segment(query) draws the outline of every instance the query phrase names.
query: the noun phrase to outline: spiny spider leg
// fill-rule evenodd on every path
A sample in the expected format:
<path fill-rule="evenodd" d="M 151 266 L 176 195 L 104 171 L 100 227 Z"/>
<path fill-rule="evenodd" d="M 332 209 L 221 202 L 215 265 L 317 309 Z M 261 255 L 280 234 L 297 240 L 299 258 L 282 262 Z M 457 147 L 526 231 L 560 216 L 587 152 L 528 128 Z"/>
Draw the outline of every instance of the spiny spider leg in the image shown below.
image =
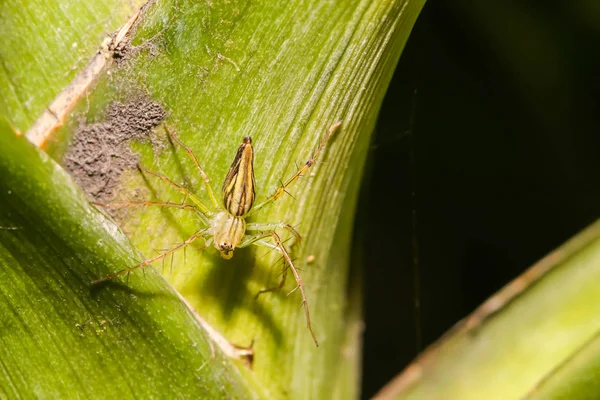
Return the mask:
<path fill-rule="evenodd" d="M 192 150 L 179 139 L 172 130 L 172 129 L 165 124 L 165 129 L 167 132 L 175 142 L 185 149 L 187 153 L 192 159 L 196 166 L 203 180 L 211 201 L 215 207 L 220 210 L 221 206 L 216 197 L 213 189 L 210 183 L 210 179 L 201 167 L 195 155 Z"/>
<path fill-rule="evenodd" d="M 134 201 L 130 202 L 110 203 L 94 202 L 90 204 L 106 208 L 134 207 L 139 206 L 143 207 L 148 206 L 153 206 L 170 207 L 183 209 L 193 211 L 197 211 L 196 207 L 192 205 L 183 203 L 162 202 L 158 201 Z"/>
<path fill-rule="evenodd" d="M 240 243 L 239 248 L 243 248 L 248 247 L 253 244 L 259 244 L 264 247 L 268 247 L 272 250 L 280 251 L 277 246 L 263 240 L 263 239 L 271 237 L 271 232 L 273 228 L 269 229 L 264 227 L 284 228 L 280 225 L 286 225 L 292 232 L 292 243 L 289 247 L 293 247 L 301 238 L 295 229 L 289 225 L 284 223 L 275 223 L 271 224 L 247 224 L 249 225 L 253 225 L 252 229 L 247 228 L 246 231 L 250 231 L 255 230 L 260 232 L 252 235 L 245 235 L 243 239 Z M 260 228 L 257 226 L 261 226 Z"/>
<path fill-rule="evenodd" d="M 319 155 L 323 149 L 327 140 L 331 135 L 334 132 L 340 127 L 343 121 L 340 120 L 329 128 L 321 140 L 311 159 L 306 162 L 302 168 L 301 168 L 278 188 L 277 190 L 264 201 L 255 206 L 250 212 L 246 214 L 246 217 L 251 215 L 262 208 L 278 199 L 286 193 L 286 189 L 308 171 L 316 162 Z"/>
<path fill-rule="evenodd" d="M 274 287 L 270 288 L 262 289 L 255 295 L 255 299 L 259 299 L 258 298 L 261 294 L 273 292 L 277 292 L 281 290 L 285 284 L 287 276 L 288 265 L 284 265 L 283 269 L 282 270 L 282 277 L 278 285 Z M 318 347 L 318 342 L 317 345 Z"/>
<path fill-rule="evenodd" d="M 242 241 L 239 246 L 239 248 L 244 248 L 256 243 L 256 242 L 268 237 L 270 237 L 270 232 L 268 231 L 266 232 L 260 232 L 256 234 L 252 235 L 245 235 Z"/>
<path fill-rule="evenodd" d="M 296 281 L 298 289 L 300 290 L 303 301 L 302 304 L 304 307 L 307 324 L 307 327 L 310 332 L 314 342 L 317 346 L 319 345 L 313 330 L 311 322 L 309 309 L 303 282 L 287 250 L 283 244 L 278 234 L 274 231 L 264 232 L 270 235 L 273 240 L 278 251 L 282 254 L 290 269 L 291 269 Z M 258 245 L 267 245 L 260 240 L 256 240 L 254 243 Z M 287 266 L 284 272 L 284 277 L 287 273 Z M 280 283 L 281 287 L 285 281 L 283 280 Z"/>
<path fill-rule="evenodd" d="M 278 285 L 274 287 L 262 289 L 255 295 L 255 300 L 262 294 L 272 292 L 277 292 L 281 290 L 284 286 L 286 281 L 287 276 L 287 272 L 289 267 L 284 260 L 282 271 L 281 279 Z M 270 247 L 268 248 L 279 250 L 277 246 L 263 240 L 260 240 L 255 243 L 261 246 Z"/>
<path fill-rule="evenodd" d="M 139 268 L 142 268 L 152 264 L 153 263 L 164 258 L 169 255 L 189 245 L 199 238 L 206 234 L 209 229 L 204 229 L 195 233 L 182 243 L 171 249 L 153 258 L 147 260 L 137 265 L 116 272 L 101 278 L 92 281 L 92 285 L 98 284 L 102 282 L 110 280 L 122 275 L 127 274 Z"/>
<path fill-rule="evenodd" d="M 246 231 L 260 231 L 265 232 L 277 229 L 284 229 L 292 235 L 294 239 L 290 245 L 291 248 L 300 242 L 302 238 L 300 234 L 296 231 L 294 227 L 286 223 L 281 222 L 279 223 L 248 223 L 246 227 Z"/>
<path fill-rule="evenodd" d="M 201 213 L 208 217 L 211 217 L 213 213 L 200 201 L 198 197 L 185 188 L 175 183 L 165 176 L 147 169 L 140 164 L 137 166 L 143 171 L 160 179 L 164 182 L 170 185 L 183 194 L 184 194 L 191 199 Z"/>
<path fill-rule="evenodd" d="M 198 208 L 194 205 L 182 203 L 163 202 L 155 201 L 137 201 L 135 202 L 107 203 L 95 202 L 91 202 L 91 204 L 101 207 L 106 208 L 134 207 L 141 207 L 152 206 L 176 208 L 183 209 L 183 210 L 199 212 Z M 208 224 L 208 220 L 206 216 L 202 213 L 198 213 L 198 214 L 204 222 Z"/>
<path fill-rule="evenodd" d="M 256 294 L 255 299 L 257 299 L 262 293 L 276 292 L 281 290 L 285 284 L 287 276 L 287 271 L 289 267 L 284 261 L 281 277 L 281 281 L 277 286 L 270 288 L 262 289 Z M 279 251 L 279 248 L 275 245 L 264 240 L 257 240 L 255 244 L 261 246 L 270 248 L 271 250 L 275 250 Z M 292 293 L 298 289 L 298 286 L 288 293 L 288 295 Z"/>

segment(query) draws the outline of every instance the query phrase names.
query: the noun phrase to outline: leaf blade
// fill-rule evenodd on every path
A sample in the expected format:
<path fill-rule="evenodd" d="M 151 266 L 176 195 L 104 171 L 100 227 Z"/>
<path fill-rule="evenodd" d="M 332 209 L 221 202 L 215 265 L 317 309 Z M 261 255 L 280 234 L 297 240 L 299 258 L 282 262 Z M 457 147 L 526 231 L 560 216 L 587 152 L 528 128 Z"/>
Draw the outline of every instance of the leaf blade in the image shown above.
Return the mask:
<path fill-rule="evenodd" d="M 239 397 L 253 396 L 230 362 L 214 350 L 192 316 L 162 278 L 150 271 L 141 279 L 131 281 L 129 286 L 113 284 L 113 290 L 91 287 L 90 280 L 112 267 L 133 263 L 136 253 L 112 224 L 90 206 L 65 173 L 49 158 L 32 147 L 24 138 L 15 136 L 5 122 L 0 127 L 0 170 L 3 178 L 0 182 L 0 225 L 16 229 L 0 231 L 0 261 L 2 265 L 0 287 L 2 318 L 0 332 L 4 373 L 0 379 L 8 397 L 31 396 L 71 397 L 76 393 L 90 397 L 150 397 L 160 393 L 185 393 L 198 396 Z M 107 235 L 106 227 L 113 231 Z"/>

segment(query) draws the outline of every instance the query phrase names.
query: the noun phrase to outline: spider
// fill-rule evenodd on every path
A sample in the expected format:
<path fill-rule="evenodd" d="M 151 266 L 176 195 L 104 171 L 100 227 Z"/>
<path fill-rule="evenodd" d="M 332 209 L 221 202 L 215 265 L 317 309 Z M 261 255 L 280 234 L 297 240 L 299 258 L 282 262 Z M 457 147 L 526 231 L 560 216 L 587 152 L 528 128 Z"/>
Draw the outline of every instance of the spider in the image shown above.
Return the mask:
<path fill-rule="evenodd" d="M 191 244 L 199 238 L 203 238 L 206 246 L 214 245 L 224 259 L 230 259 L 235 249 L 256 245 L 267 247 L 280 253 L 285 261 L 281 280 L 276 287 L 259 291 L 257 295 L 282 289 L 286 280 L 288 268 L 292 271 L 302 298 L 308 329 L 316 346 L 318 341 L 312 328 L 307 300 L 304 289 L 304 284 L 290 255 L 276 230 L 283 229 L 289 232 L 293 241 L 291 247 L 302 238 L 292 226 L 284 222 L 272 223 L 247 223 L 246 218 L 285 195 L 287 188 L 302 176 L 313 166 L 331 134 L 339 128 L 343 121 L 338 121 L 327 130 L 312 156 L 299 170 L 277 188 L 267 199 L 253 207 L 255 199 L 255 184 L 253 164 L 254 154 L 251 137 L 245 137 L 239 147 L 223 184 L 221 192 L 222 202 L 218 201 L 209 179 L 191 149 L 184 144 L 166 124 L 165 129 L 172 139 L 185 150 L 193 161 L 202 179 L 214 209 L 207 207 L 199 198 L 184 187 L 172 181 L 168 177 L 149 170 L 140 165 L 140 169 L 166 183 L 186 196 L 183 204 L 167 202 L 150 201 L 119 203 L 92 203 L 100 207 L 156 206 L 177 208 L 196 212 L 205 227 L 197 231 L 182 243 L 177 246 L 139 264 L 113 273 L 93 281 L 93 285 L 101 283 L 150 265 Z M 189 199 L 194 204 L 184 203 Z"/>

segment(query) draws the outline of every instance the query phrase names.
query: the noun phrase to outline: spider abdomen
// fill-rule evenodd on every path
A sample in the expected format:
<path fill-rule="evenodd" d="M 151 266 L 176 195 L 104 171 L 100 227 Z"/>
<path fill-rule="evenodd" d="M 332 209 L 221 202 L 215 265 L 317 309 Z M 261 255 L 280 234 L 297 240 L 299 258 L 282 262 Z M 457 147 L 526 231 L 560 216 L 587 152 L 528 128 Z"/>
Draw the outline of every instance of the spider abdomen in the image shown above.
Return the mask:
<path fill-rule="evenodd" d="M 240 146 L 232 163 L 223 185 L 222 192 L 225 209 L 233 216 L 243 216 L 249 212 L 254 202 L 255 196 L 255 181 L 253 167 L 253 151 L 251 137 L 245 137 L 243 142 Z"/>

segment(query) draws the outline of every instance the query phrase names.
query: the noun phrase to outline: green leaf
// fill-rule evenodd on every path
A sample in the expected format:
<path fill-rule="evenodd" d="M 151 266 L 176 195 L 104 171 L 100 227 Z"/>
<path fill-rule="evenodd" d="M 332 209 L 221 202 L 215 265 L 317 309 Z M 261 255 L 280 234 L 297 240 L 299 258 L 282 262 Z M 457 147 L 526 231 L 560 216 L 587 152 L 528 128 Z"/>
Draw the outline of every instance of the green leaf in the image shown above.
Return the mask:
<path fill-rule="evenodd" d="M 60 136 L 54 137 L 48 152 L 60 161 L 71 130 L 83 135 L 95 127 L 120 135 L 103 168 L 79 172 L 69 163 L 76 177 L 99 175 L 105 187 L 81 180 L 89 194 L 102 196 L 115 195 L 114 200 L 183 200 L 178 193 L 129 167 L 115 176 L 103 174 L 113 170 L 118 158 L 131 168 L 139 160 L 144 166 L 188 187 L 208 202 L 192 161 L 169 142 L 160 128 L 151 134 L 137 130 L 138 122 L 147 123 L 149 116 L 131 111 L 141 104 L 160 105 L 168 114 L 166 121 L 196 154 L 217 190 L 244 135 L 253 136 L 256 153 L 255 167 L 258 202 L 278 187 L 278 182 L 296 172 L 295 164 L 306 162 L 326 129 L 339 119 L 345 120 L 341 130 L 332 137 L 316 166 L 289 190 L 291 194 L 253 216 L 253 222 L 286 222 L 296 226 L 305 239 L 294 253 L 306 286 L 313 323 L 322 347 L 316 348 L 307 331 L 298 293 L 286 294 L 295 287 L 291 281 L 282 292 L 254 298 L 259 289 L 276 285 L 281 270 L 275 254 L 253 249 L 239 249 L 232 260 L 222 260 L 214 249 L 190 248 L 165 261 L 164 275 L 207 321 L 233 343 L 247 345 L 255 339 L 255 360 L 253 372 L 242 370 L 248 387 L 259 385 L 264 398 L 349 398 L 358 397 L 361 327 L 359 279 L 350 283 L 349 274 L 352 229 L 358 190 L 376 118 L 393 70 L 424 1 L 346 1 L 334 3 L 314 2 L 231 1 L 227 2 L 164 1 L 148 4 L 127 44 L 120 51 L 121 60 L 99 78 L 97 85 L 78 105 Z M 202 225 L 183 211 L 129 209 L 114 215 L 137 248 L 147 257 L 182 242 Z M 98 289 L 98 309 L 111 309 L 111 297 L 150 286 L 151 267 L 134 273 L 128 283 L 121 279 Z M 138 263 L 132 257 L 91 269 L 85 282 Z M 84 150 L 100 155 L 106 143 L 96 143 Z M 74 234 L 72 245 L 84 251 L 87 245 Z M 115 231 L 114 225 L 99 219 L 97 228 Z M 118 125 L 109 110 L 131 110 L 120 116 Z M 128 135 L 134 133 L 141 142 L 131 144 Z M 154 300 L 153 287 L 143 293 Z M 70 152 L 66 159 L 81 161 Z M 160 362 L 176 356 L 169 352 Z M 18 117 L 28 123 L 34 118 Z"/>
<path fill-rule="evenodd" d="M 600 279 L 600 222 L 597 222 L 535 265 L 528 271 L 490 299 L 445 337 L 431 347 L 399 377 L 381 392 L 382 398 L 413 399 L 427 399 L 443 393 L 445 399 L 568 398 L 594 398 L 597 392 L 599 353 L 598 349 L 600 293 L 597 286 Z"/>
<path fill-rule="evenodd" d="M 86 104 L 88 123 L 112 123 L 105 110 L 118 102 L 128 108 L 137 103 L 141 92 L 170 112 L 166 122 L 195 153 L 217 191 L 244 136 L 251 136 L 254 142 L 257 201 L 264 199 L 309 158 L 326 129 L 339 119 L 345 120 L 340 130 L 331 138 L 321 158 L 310 173 L 289 189 L 290 195 L 252 216 L 251 222 L 286 222 L 296 227 L 305 240 L 293 253 L 306 287 L 315 332 L 322 345 L 316 349 L 307 328 L 298 292 L 287 294 L 295 288 L 292 277 L 282 292 L 254 298 L 261 288 L 276 286 L 281 270 L 276 252 L 253 248 L 237 250 L 232 260 L 222 260 L 213 247 L 202 251 L 191 247 L 156 266 L 207 321 L 233 343 L 246 346 L 254 339 L 255 359 L 253 371 L 260 384 L 277 398 L 286 395 L 295 398 L 330 398 L 334 391 L 342 398 L 356 397 L 359 380 L 356 373 L 360 355 L 360 314 L 349 308 L 348 287 L 349 257 L 356 201 L 371 135 L 388 82 L 422 2 L 370 1 L 336 3 L 308 2 L 258 2 L 234 1 L 226 3 L 162 2 L 147 10 L 134 36 L 127 56 L 101 80 Z M 117 218 L 133 242 L 148 258 L 183 241 L 204 225 L 186 211 L 149 209 L 128 209 Z M 194 164 L 181 149 L 171 144 L 161 128 L 152 140 L 134 145 L 142 165 L 188 187 L 210 205 Z M 125 171 L 115 201 L 142 200 L 183 201 L 183 196 L 167 185 L 137 171 Z"/>
<path fill-rule="evenodd" d="M 23 138 L 14 135 L 4 120 L 0 123 L 0 280 L 0 398 L 34 398 L 43 397 L 66 398 L 143 398 L 182 393 L 194 398 L 247 398 L 253 396 L 230 361 L 214 349 L 194 318 L 171 288 L 160 276 L 149 270 L 145 279 L 113 286 L 110 291 L 92 287 L 90 283 L 95 277 L 136 262 L 137 254 L 122 234 L 91 206 L 62 169 Z"/>
<path fill-rule="evenodd" d="M 536 399 L 595 399 L 600 391 L 600 332 L 597 332 L 595 336 L 578 350 L 573 352 L 571 357 L 567 358 L 564 362 L 560 364 L 536 385 L 525 398 L 533 400 Z"/>

